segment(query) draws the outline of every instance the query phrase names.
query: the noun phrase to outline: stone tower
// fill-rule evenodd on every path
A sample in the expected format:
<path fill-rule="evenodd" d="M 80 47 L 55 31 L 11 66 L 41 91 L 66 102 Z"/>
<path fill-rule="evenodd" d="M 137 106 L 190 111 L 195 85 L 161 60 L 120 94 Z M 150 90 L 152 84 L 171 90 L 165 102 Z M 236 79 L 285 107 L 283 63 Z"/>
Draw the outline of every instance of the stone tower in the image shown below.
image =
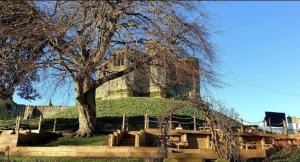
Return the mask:
<path fill-rule="evenodd" d="M 96 89 L 96 98 L 101 99 L 112 99 L 128 97 L 148 97 L 171 98 L 178 98 L 182 99 L 195 98 L 199 93 L 199 64 L 197 59 L 190 57 L 176 57 L 175 60 L 176 66 L 168 61 L 167 57 L 161 56 L 164 54 L 155 52 L 158 47 L 153 43 L 149 42 L 146 47 L 145 53 L 132 49 L 120 49 L 115 51 L 108 63 L 107 70 L 111 72 L 115 72 L 124 70 L 134 63 L 134 58 L 138 55 L 145 57 L 149 57 L 153 58 L 150 65 L 147 66 L 142 69 L 137 69 L 125 76 L 123 76 L 107 82 Z M 101 77 L 100 73 L 97 77 Z"/>

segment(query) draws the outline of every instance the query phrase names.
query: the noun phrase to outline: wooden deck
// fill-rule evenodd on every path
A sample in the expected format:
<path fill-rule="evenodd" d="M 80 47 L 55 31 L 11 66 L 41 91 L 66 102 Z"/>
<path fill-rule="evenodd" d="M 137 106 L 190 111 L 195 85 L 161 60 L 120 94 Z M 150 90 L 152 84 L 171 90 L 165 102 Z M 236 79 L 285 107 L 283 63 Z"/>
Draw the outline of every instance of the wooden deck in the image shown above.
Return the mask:
<path fill-rule="evenodd" d="M 10 153 L 10 155 L 29 156 L 44 156 L 67 157 L 117 157 L 124 158 L 128 157 L 141 158 L 158 158 L 161 156 L 159 147 L 151 147 L 148 145 L 152 138 L 157 139 L 160 134 L 160 129 L 148 129 L 146 130 L 125 132 L 119 131 L 115 132 L 109 136 L 109 146 L 69 146 L 47 147 L 22 147 L 16 146 L 16 141 L 11 139 L 10 143 L 5 143 L 6 136 L 15 137 L 19 137 L 13 134 L 2 134 L 2 143 L 0 146 L 0 152 Z M 168 158 L 179 159 L 217 159 L 217 155 L 212 149 L 210 141 L 210 132 L 205 130 L 172 130 L 168 132 L 168 140 L 174 143 L 181 143 L 188 144 L 183 147 L 170 146 L 168 149 Z M 285 135 L 275 135 L 259 133 L 240 133 L 239 136 L 243 142 L 243 146 L 241 149 L 241 157 L 246 159 L 253 158 L 266 158 L 266 149 L 277 144 L 285 145 L 289 145 L 290 143 L 300 145 L 300 136 L 296 135 L 289 136 Z M 119 146 L 125 143 L 122 141 L 122 137 L 127 137 L 123 139 L 130 140 L 130 142 L 125 142 L 126 146 Z"/>
<path fill-rule="evenodd" d="M 97 158 L 104 157 L 116 157 L 124 158 L 128 157 L 141 158 L 159 158 L 161 154 L 160 153 L 159 148 L 147 147 L 132 147 L 124 146 L 119 147 L 97 146 L 61 146 L 57 147 L 9 147 L 9 155 L 28 156 L 32 156 L 36 157 L 40 156 L 59 157 L 99 157 Z M 168 158 L 185 159 L 217 159 L 216 153 L 211 149 L 168 149 Z M 265 150 L 243 150 L 241 153 L 242 158 L 261 157 L 262 158 L 266 156 Z"/>

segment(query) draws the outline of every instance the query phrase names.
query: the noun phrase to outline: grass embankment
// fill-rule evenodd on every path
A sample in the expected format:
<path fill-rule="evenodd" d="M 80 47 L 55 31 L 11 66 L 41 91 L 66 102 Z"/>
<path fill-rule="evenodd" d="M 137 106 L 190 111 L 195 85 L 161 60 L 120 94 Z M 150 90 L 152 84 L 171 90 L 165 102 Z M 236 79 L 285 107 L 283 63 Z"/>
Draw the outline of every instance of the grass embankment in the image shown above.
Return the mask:
<path fill-rule="evenodd" d="M 181 115 L 194 115 L 194 113 L 201 118 L 201 114 L 197 111 L 185 101 L 161 98 L 138 97 L 132 97 L 130 98 L 126 98 L 110 100 L 96 100 L 96 113 L 98 118 L 105 117 L 121 117 L 124 113 L 127 116 L 143 116 L 146 114 L 150 115 L 155 116 L 161 115 L 169 111 L 175 106 L 182 103 L 185 107 L 175 113 Z M 74 108 L 72 108 L 52 116 L 51 118 L 78 118 L 78 111 Z"/>
<path fill-rule="evenodd" d="M 179 104 L 183 104 L 184 108 L 181 109 L 176 112 L 177 115 L 188 116 L 196 115 L 198 119 L 202 119 L 201 113 L 197 111 L 186 102 L 177 100 L 160 98 L 138 97 L 134 97 L 130 98 L 127 98 L 111 100 L 97 100 L 96 103 L 97 124 L 96 129 L 100 132 L 100 136 L 96 137 L 88 138 L 72 138 L 68 137 L 60 138 L 44 145 L 47 146 L 70 145 L 102 145 L 107 143 L 107 135 L 103 135 L 100 131 L 104 130 L 104 123 L 113 125 L 112 129 L 116 128 L 120 129 L 120 127 L 122 120 L 122 115 L 124 114 L 128 117 L 128 122 L 133 125 L 142 124 L 142 127 L 138 126 L 134 129 L 142 129 L 144 121 L 144 115 L 147 114 L 150 116 L 157 116 L 162 115 L 169 112 L 172 108 Z M 48 118 L 43 120 L 42 130 L 47 130 L 51 131 L 53 128 L 54 119 L 57 119 L 56 131 L 68 131 L 75 132 L 78 128 L 78 114 L 76 108 L 74 107 L 61 112 Z M 30 129 L 37 129 L 38 127 L 39 119 L 33 119 L 29 120 L 23 120 L 22 123 L 30 125 Z M 4 128 L 11 124 L 15 122 L 15 120 L 2 120 L 0 123 L 0 127 Z"/>
<path fill-rule="evenodd" d="M 176 112 L 177 115 L 184 115 L 191 116 L 195 114 L 199 119 L 203 119 L 201 113 L 197 111 L 185 101 L 181 101 L 177 100 L 160 98 L 138 97 L 134 97 L 130 98 L 127 98 L 111 100 L 97 100 L 96 105 L 97 123 L 110 122 L 114 123 L 121 122 L 123 113 L 128 117 L 138 117 L 143 118 L 146 113 L 150 116 L 157 116 L 165 114 L 169 111 L 175 106 L 182 103 L 185 107 L 181 109 Z M 78 125 L 78 113 L 75 107 L 66 110 L 54 115 L 43 121 L 43 129 L 47 129 L 51 130 L 53 126 L 54 119 L 56 118 L 58 123 L 57 130 L 76 130 Z M 22 123 L 30 125 L 31 129 L 37 129 L 39 120 L 37 119 L 32 119 L 30 120 L 23 120 Z M 0 128 L 4 128 L 11 124 L 15 122 L 15 120 L 0 120 Z"/>

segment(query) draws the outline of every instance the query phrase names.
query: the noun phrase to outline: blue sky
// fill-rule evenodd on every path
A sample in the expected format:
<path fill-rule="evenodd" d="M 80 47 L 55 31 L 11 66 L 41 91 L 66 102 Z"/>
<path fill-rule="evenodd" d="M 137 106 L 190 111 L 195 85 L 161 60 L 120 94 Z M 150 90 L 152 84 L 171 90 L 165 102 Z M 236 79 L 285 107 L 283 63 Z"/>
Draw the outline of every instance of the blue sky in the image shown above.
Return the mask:
<path fill-rule="evenodd" d="M 246 120 L 255 122 L 263 119 L 264 115 L 264 111 L 269 111 L 284 112 L 288 115 L 300 116 L 300 73 L 299 69 L 300 63 L 300 2 L 208 2 L 203 6 L 211 13 L 213 20 L 213 26 L 219 31 L 213 35 L 213 40 L 217 45 L 217 52 L 220 59 L 220 71 L 222 80 L 228 84 L 221 89 L 214 89 L 212 90 L 215 97 L 224 101 L 228 106 L 232 107 Z"/>
<path fill-rule="evenodd" d="M 224 102 L 227 106 L 232 107 L 240 114 L 243 119 L 254 122 L 263 120 L 264 115 L 264 111 L 268 111 L 285 112 L 287 115 L 300 116 L 300 72 L 299 68 L 300 62 L 300 2 L 259 2 L 203 2 L 202 7 L 209 12 L 212 19 L 211 26 L 216 33 L 212 35 L 212 40 L 216 45 L 216 49 L 220 62 L 218 68 L 222 81 L 226 83 L 222 88 L 212 88 L 211 90 L 214 96 Z M 63 89 L 53 96 L 51 92 L 51 88 L 47 88 L 43 91 L 47 92 L 42 99 L 34 101 L 25 101 L 15 96 L 15 101 L 19 103 L 38 105 L 48 104 L 51 97 L 54 104 L 58 105 L 63 104 L 65 105 L 74 103 L 74 95 L 70 95 Z M 38 87 L 45 87 L 44 83 L 40 83 Z"/>

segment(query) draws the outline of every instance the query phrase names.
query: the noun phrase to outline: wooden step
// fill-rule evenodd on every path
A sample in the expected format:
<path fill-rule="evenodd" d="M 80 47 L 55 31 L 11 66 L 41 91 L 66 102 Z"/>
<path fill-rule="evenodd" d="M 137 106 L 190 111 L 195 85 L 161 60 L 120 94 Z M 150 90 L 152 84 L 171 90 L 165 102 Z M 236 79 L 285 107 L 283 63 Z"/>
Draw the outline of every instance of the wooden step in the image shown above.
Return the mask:
<path fill-rule="evenodd" d="M 134 146 L 135 144 L 135 136 L 131 134 L 124 134 L 122 137 L 119 145 L 122 146 Z"/>

